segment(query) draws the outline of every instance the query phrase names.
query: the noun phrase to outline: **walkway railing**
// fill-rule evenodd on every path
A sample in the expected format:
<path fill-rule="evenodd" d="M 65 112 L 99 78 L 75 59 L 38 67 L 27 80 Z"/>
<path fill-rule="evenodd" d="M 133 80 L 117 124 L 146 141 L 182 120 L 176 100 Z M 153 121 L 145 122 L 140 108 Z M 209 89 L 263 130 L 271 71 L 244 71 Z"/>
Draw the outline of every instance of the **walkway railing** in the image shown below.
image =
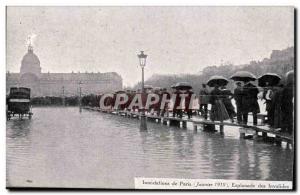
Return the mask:
<path fill-rule="evenodd" d="M 288 147 L 294 147 L 294 140 L 293 136 L 288 134 L 277 131 L 280 129 L 275 129 L 268 126 L 264 124 L 265 115 L 260 114 L 259 118 L 263 122 L 259 125 L 250 125 L 252 124 L 247 125 L 229 122 L 224 121 L 224 122 L 206 120 L 202 118 L 193 118 L 193 119 L 173 117 L 166 117 L 148 114 L 146 113 L 147 121 L 152 122 L 161 123 L 165 125 L 180 127 L 186 130 L 187 126 L 187 122 L 192 123 L 193 129 L 196 133 L 199 128 L 205 131 L 216 131 L 216 126 L 219 126 L 219 133 L 224 135 L 224 126 L 232 126 L 239 127 L 240 134 L 240 138 L 247 139 L 255 137 L 262 137 L 262 140 L 269 142 L 274 142 L 278 145 L 281 145 L 282 142 L 286 142 Z M 82 107 L 85 109 L 122 116 L 126 117 L 140 119 L 140 113 L 132 111 L 123 111 L 102 110 L 98 107 L 91 107 L 85 106 L 87 107 Z"/>

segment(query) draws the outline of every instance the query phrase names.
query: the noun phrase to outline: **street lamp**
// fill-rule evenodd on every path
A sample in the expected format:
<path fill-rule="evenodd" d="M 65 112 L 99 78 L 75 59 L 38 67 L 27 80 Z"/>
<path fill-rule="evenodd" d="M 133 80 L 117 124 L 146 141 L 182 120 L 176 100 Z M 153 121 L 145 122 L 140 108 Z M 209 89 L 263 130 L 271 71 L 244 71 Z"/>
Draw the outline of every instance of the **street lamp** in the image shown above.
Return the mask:
<path fill-rule="evenodd" d="M 144 68 L 146 64 L 146 61 L 147 55 L 144 54 L 144 51 L 139 51 L 142 53 L 138 54 L 138 56 L 139 60 L 141 68 L 142 68 L 142 97 L 146 96 L 145 95 L 144 82 Z M 146 118 L 145 113 L 144 105 L 142 105 L 141 113 L 141 117 L 140 130 L 143 131 L 147 130 Z"/>
<path fill-rule="evenodd" d="M 81 86 L 82 82 L 80 80 L 78 84 L 79 84 L 79 112 L 82 112 L 81 97 L 81 92 L 82 94 L 81 90 Z"/>
<path fill-rule="evenodd" d="M 64 107 L 65 105 L 65 88 L 66 87 L 62 86 L 62 103 Z"/>

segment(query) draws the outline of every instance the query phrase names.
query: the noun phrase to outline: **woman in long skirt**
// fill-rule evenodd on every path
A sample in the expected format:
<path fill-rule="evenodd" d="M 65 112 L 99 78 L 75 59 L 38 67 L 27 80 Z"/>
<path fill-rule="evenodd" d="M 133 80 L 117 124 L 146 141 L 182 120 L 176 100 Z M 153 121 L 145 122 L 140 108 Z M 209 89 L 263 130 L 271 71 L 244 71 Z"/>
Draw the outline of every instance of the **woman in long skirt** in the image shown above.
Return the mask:
<path fill-rule="evenodd" d="M 210 96 L 211 94 L 210 102 L 212 106 L 211 111 L 210 117 L 212 121 L 219 121 L 223 122 L 223 121 L 228 119 L 230 118 L 223 102 L 222 101 L 222 92 L 216 84 L 213 90 L 212 89 Z"/>

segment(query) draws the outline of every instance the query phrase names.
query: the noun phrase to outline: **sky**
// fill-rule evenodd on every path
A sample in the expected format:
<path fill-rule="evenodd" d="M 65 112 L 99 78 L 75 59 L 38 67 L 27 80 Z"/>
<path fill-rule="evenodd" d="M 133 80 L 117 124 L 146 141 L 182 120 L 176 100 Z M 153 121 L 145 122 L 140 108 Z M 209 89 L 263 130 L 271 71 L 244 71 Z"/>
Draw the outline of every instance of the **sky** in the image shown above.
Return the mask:
<path fill-rule="evenodd" d="M 148 56 L 144 74 L 146 79 L 155 74 L 175 74 L 188 73 L 193 74 L 197 73 L 207 66 L 219 65 L 223 62 L 230 62 L 236 65 L 248 63 L 252 60 L 260 60 L 270 56 L 271 52 L 276 49 L 280 50 L 294 45 L 294 9 L 290 7 L 7 7 L 6 33 L 6 63 L 7 71 L 14 72 L 19 72 L 22 58 L 27 51 L 28 36 L 33 35 L 33 41 L 34 53 L 40 58 L 42 72 L 110 72 L 114 71 L 122 75 L 124 86 L 132 86 L 141 80 L 141 72 L 137 55 L 143 49 Z"/>

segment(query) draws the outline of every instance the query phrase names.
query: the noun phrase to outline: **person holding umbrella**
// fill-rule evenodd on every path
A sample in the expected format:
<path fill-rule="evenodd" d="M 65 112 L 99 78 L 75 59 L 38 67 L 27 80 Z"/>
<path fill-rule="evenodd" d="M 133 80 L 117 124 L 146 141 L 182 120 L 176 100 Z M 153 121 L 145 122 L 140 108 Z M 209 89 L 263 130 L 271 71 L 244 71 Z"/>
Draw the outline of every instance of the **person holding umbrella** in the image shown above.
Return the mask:
<path fill-rule="evenodd" d="M 160 108 L 162 108 L 161 113 L 160 113 L 163 118 L 166 112 L 167 113 L 167 117 L 169 117 L 169 103 L 164 103 L 166 104 L 162 105 L 163 102 L 161 100 L 163 99 L 160 99 Z M 171 99 L 171 95 L 170 94 L 167 90 L 166 88 L 163 88 L 161 93 L 161 97 L 166 96 L 166 100 L 169 101 Z"/>
<path fill-rule="evenodd" d="M 242 122 L 242 101 L 243 95 L 242 84 L 241 82 L 237 82 L 236 84 L 236 88 L 234 90 L 234 98 L 236 103 L 237 111 L 237 121 L 240 125 Z"/>
<path fill-rule="evenodd" d="M 244 83 L 246 84 L 243 87 L 243 94 L 242 101 L 243 123 L 246 125 L 248 122 L 248 116 L 249 112 L 252 112 L 253 118 L 253 124 L 256 125 L 257 125 L 257 115 L 260 111 L 258 103 L 258 99 L 257 96 L 259 92 L 258 88 L 253 84 L 252 84 L 250 80 Z"/>
<path fill-rule="evenodd" d="M 208 80 L 207 85 L 215 88 L 211 91 L 210 95 L 210 99 L 209 101 L 212 106 L 211 108 L 210 119 L 213 121 L 219 121 L 223 122 L 225 120 L 229 119 L 229 116 L 227 111 L 222 100 L 222 91 L 220 90 L 220 86 L 224 86 L 228 84 L 228 80 L 225 78 L 221 76 L 213 76 Z"/>
<path fill-rule="evenodd" d="M 162 97 L 161 89 L 162 90 L 160 87 L 155 87 L 154 90 L 154 94 L 156 94 L 159 98 L 158 102 L 153 105 L 150 106 L 151 109 L 149 110 L 153 109 L 154 111 L 153 115 L 155 112 L 157 116 L 160 116 L 160 105 Z"/>
<path fill-rule="evenodd" d="M 176 94 L 174 103 L 173 108 L 173 117 L 179 116 L 179 118 L 182 118 L 182 112 L 181 108 L 178 108 L 180 105 L 181 100 L 180 95 L 181 94 L 180 90 L 175 88 L 174 94 Z"/>
<path fill-rule="evenodd" d="M 170 88 L 176 89 L 175 90 L 176 98 L 174 103 L 173 112 L 173 117 L 175 117 L 175 115 L 179 116 L 179 118 L 182 118 L 182 108 L 177 108 L 179 107 L 181 103 L 181 99 L 180 94 L 182 94 L 181 91 L 185 91 L 193 89 L 192 88 L 192 86 L 187 82 L 180 82 L 178 83 L 177 83 Z"/>
<path fill-rule="evenodd" d="M 283 117 L 282 108 L 282 103 L 283 89 L 284 85 L 282 80 L 279 84 L 273 87 L 273 94 L 271 98 L 271 109 L 273 112 L 272 117 L 270 120 L 272 125 L 271 126 L 275 128 L 281 128 L 282 126 L 282 115 Z"/>
<path fill-rule="evenodd" d="M 274 113 L 274 111 L 275 113 L 273 104 L 274 100 L 272 100 L 272 98 L 277 88 L 273 87 L 278 85 L 281 79 L 282 78 L 278 75 L 274 73 L 266 73 L 258 78 L 258 85 L 264 89 L 263 96 L 264 100 L 265 98 L 266 109 L 267 113 L 268 121 L 267 121 L 269 125 L 273 126 Z"/>
<path fill-rule="evenodd" d="M 207 119 L 208 115 L 208 110 L 209 96 L 209 92 L 206 86 L 207 85 L 203 83 L 202 85 L 202 89 L 200 89 L 199 96 L 199 110 L 201 114 L 204 118 L 205 119 Z"/>
<path fill-rule="evenodd" d="M 221 87 L 222 96 L 222 100 L 224 104 L 230 118 L 232 123 L 234 122 L 234 118 L 236 115 L 234 107 L 232 104 L 231 100 L 233 97 L 233 95 L 229 89 L 225 89 L 227 88 L 224 86 Z"/>
<path fill-rule="evenodd" d="M 235 81 L 241 81 L 245 83 L 243 87 L 242 88 L 238 88 L 239 86 L 237 85 L 237 90 L 235 90 L 235 98 L 237 103 L 238 121 L 240 120 L 239 115 L 242 114 L 242 119 L 241 121 L 245 124 L 247 124 L 248 120 L 248 113 L 252 111 L 253 117 L 253 124 L 257 126 L 257 113 L 259 113 L 260 112 L 259 107 L 257 100 L 257 95 L 259 92 L 257 87 L 250 82 L 256 80 L 255 74 L 254 76 L 251 72 L 245 71 L 239 71 L 237 72 L 231 76 L 231 79 Z"/>

